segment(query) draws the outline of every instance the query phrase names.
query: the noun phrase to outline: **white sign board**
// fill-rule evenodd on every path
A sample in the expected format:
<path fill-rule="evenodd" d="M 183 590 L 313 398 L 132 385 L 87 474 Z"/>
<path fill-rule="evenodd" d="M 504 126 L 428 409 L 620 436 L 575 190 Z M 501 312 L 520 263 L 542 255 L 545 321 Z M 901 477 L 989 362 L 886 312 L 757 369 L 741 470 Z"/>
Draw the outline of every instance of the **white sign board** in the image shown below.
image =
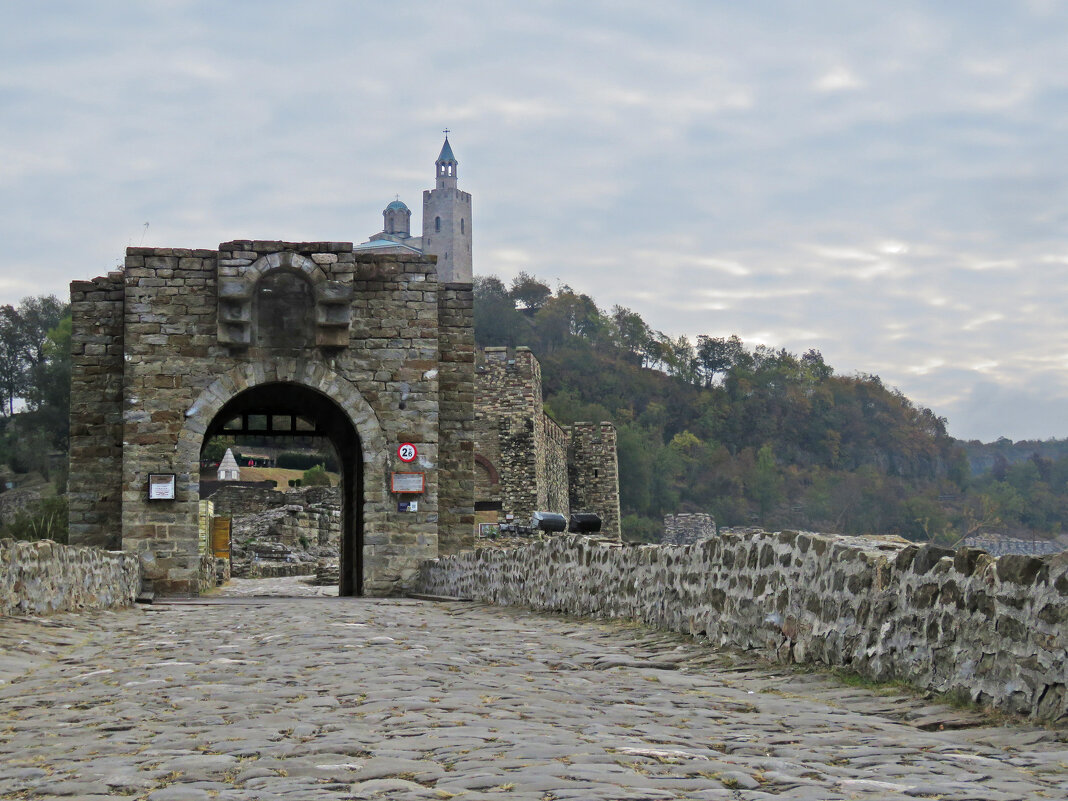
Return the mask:
<path fill-rule="evenodd" d="M 175 500 L 175 474 L 149 474 L 149 487 L 148 500 Z"/>

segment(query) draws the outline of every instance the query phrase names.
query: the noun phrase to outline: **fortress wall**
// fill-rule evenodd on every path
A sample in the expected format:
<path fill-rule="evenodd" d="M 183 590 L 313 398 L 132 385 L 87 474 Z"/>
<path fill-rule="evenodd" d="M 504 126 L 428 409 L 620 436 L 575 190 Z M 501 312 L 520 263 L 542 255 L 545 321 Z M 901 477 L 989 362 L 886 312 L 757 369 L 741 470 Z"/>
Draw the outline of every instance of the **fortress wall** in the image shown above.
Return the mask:
<path fill-rule="evenodd" d="M 568 466 L 570 478 L 570 506 L 572 512 L 596 512 L 602 517 L 601 535 L 618 539 L 621 535 L 621 522 L 617 454 L 617 433 L 614 425 L 609 422 L 594 423 L 588 422 L 577 422 L 572 425 L 568 458 Z"/>
<path fill-rule="evenodd" d="M 107 551 L 98 548 L 69 546 L 49 541 L 26 542 L 4 539 L 0 543 L 0 615 L 42 615 L 60 612 L 99 609 L 133 604 L 141 585 L 140 561 L 135 554 Z"/>
<path fill-rule="evenodd" d="M 471 284 L 454 283 L 441 285 L 439 305 L 439 457 L 439 500 L 438 537 L 439 553 L 446 554 L 470 547 L 474 541 L 475 423 L 471 416 L 475 395 L 475 350 L 473 320 L 473 297 Z"/>
<path fill-rule="evenodd" d="M 569 498 L 569 478 L 567 462 L 568 432 L 542 412 L 541 440 L 538 446 L 542 471 L 544 475 L 545 485 L 544 503 L 540 505 L 539 510 L 561 513 L 566 516 L 570 515 Z"/>
<path fill-rule="evenodd" d="M 120 548 L 121 535 L 123 414 L 124 278 L 120 271 L 90 281 L 76 281 L 71 284 L 72 331 L 71 342 L 71 386 L 70 471 L 68 481 L 69 529 L 71 540 L 86 545 L 110 548 Z"/>
<path fill-rule="evenodd" d="M 480 549 L 424 563 L 419 578 L 418 591 L 569 614 L 634 620 L 707 639 L 716 645 L 752 650 L 776 661 L 842 666 L 875 680 L 899 679 L 924 689 L 965 694 L 984 704 L 1050 721 L 1068 719 L 1068 555 L 993 557 L 978 549 L 949 550 L 886 538 L 844 537 L 785 531 L 728 534 L 687 546 L 654 545 L 628 546 L 577 536 L 554 537 L 512 550 Z"/>

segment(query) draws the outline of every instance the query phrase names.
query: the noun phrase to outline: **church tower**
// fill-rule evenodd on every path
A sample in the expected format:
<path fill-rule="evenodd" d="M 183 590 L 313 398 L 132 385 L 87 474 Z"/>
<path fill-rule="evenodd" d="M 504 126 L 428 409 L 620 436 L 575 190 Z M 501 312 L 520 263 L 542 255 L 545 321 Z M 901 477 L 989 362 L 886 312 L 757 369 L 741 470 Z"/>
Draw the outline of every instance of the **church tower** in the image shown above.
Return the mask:
<path fill-rule="evenodd" d="M 440 282 L 461 282 L 468 283 L 472 282 L 471 219 L 471 195 L 457 188 L 457 162 L 448 140 L 446 130 L 446 139 L 435 163 L 436 173 L 435 188 L 423 192 L 423 227 L 422 248 L 424 253 L 437 255 L 438 277 Z"/>

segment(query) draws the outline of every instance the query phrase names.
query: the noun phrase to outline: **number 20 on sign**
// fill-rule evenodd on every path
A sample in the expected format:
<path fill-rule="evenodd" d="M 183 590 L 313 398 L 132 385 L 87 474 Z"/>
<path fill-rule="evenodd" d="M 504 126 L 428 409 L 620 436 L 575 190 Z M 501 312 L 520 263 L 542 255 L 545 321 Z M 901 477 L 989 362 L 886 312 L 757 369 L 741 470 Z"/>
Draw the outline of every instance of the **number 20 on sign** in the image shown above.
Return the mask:
<path fill-rule="evenodd" d="M 413 462 L 417 457 L 418 453 L 414 444 L 406 442 L 399 445 L 397 452 L 398 458 L 403 462 L 408 463 Z"/>

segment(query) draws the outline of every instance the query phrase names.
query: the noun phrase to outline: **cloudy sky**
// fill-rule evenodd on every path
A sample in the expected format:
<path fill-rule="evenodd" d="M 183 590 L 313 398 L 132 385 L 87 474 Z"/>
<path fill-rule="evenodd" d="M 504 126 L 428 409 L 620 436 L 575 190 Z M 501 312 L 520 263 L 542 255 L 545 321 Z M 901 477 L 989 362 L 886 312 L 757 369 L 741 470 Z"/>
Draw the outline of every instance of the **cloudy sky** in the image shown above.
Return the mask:
<path fill-rule="evenodd" d="M 113 270 L 128 245 L 211 247 L 231 238 L 362 241 L 381 228 L 381 209 L 399 193 L 419 217 L 421 190 L 430 187 L 443 127 L 450 127 L 462 187 L 474 195 L 474 271 L 508 279 L 521 270 L 593 295 L 602 307 L 628 306 L 665 333 L 729 335 L 798 352 L 817 347 L 840 373 L 870 372 L 949 419 L 950 433 L 968 439 L 1068 437 L 1068 4 L 1053 2 L 791 2 L 427 2 L 146 0 L 110 2 L 0 0 L 0 304 L 31 294 L 65 294 L 67 283 Z"/>

